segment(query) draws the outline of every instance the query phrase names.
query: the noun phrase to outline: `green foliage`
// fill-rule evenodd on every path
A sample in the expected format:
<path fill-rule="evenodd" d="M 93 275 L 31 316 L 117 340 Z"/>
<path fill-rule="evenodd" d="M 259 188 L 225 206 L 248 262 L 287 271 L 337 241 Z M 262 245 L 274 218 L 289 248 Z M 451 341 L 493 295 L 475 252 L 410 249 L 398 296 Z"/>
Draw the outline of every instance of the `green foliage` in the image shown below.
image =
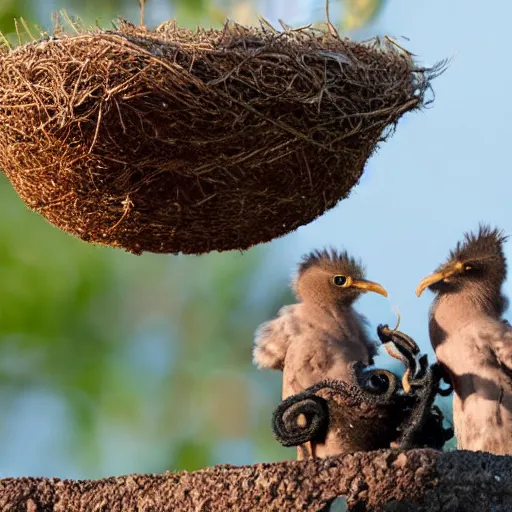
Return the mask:
<path fill-rule="evenodd" d="M 216 444 L 223 440 L 250 440 L 254 447 L 254 460 L 269 461 L 294 457 L 293 450 L 284 450 L 271 438 L 270 416 L 280 397 L 280 375 L 276 372 L 258 373 L 251 365 L 252 336 L 258 324 L 274 315 L 280 306 L 292 300 L 285 281 L 290 269 L 281 268 L 283 280 L 258 287 L 269 261 L 268 247 L 258 247 L 244 254 L 230 253 L 194 257 L 151 255 L 137 257 L 115 250 L 90 246 L 59 231 L 25 208 L 5 179 L 0 180 L 0 280 L 3 289 L 0 298 L 0 457 L 14 434 L 5 430 L 17 403 L 33 390 L 45 390 L 65 405 L 67 434 L 45 465 L 47 474 L 62 476 L 62 467 L 75 467 L 75 476 L 92 477 L 134 471 L 192 470 L 212 464 Z M 137 0 L 67 0 L 57 5 L 93 25 L 99 17 L 103 27 L 119 14 L 138 22 Z M 205 0 L 183 0 L 172 2 L 181 25 L 220 23 L 222 13 L 230 14 L 226 5 Z M 0 31 L 13 36 L 13 18 L 23 16 L 32 27 L 43 11 L 41 3 L 3 0 L 0 5 Z M 19 471 L 29 473 L 33 467 L 28 454 L 19 453 Z M 360 25 L 375 15 L 378 2 L 369 2 L 373 7 L 358 15 Z M 39 20 L 39 25 L 49 28 L 49 18 Z M 44 415 L 44 409 L 34 410 L 32 416 Z M 35 437 L 38 432 L 36 420 L 31 431 Z"/>
<path fill-rule="evenodd" d="M 360 28 L 372 21 L 373 21 L 381 10 L 384 4 L 384 0 L 345 0 L 345 13 L 344 18 L 342 21 L 342 27 L 347 30 L 355 30 Z"/>
<path fill-rule="evenodd" d="M 102 461 L 112 433 L 102 440 L 104 430 L 122 432 L 128 443 L 145 445 L 144 452 L 154 454 L 133 470 L 150 471 L 171 468 L 195 469 L 211 463 L 211 451 L 218 437 L 251 438 L 264 416 L 263 450 L 272 441 L 268 424 L 272 406 L 266 400 L 259 408 L 254 422 L 250 395 L 252 334 L 257 325 L 272 314 L 285 299 L 279 290 L 270 301 L 255 301 L 250 292 L 254 285 L 256 269 L 263 263 L 264 250 L 193 257 L 145 255 L 137 257 L 117 251 L 88 245 L 59 231 L 24 207 L 4 178 L 0 187 L 0 200 L 6 221 L 0 223 L 0 276 L 4 292 L 0 297 L 0 389 L 9 391 L 0 424 L 8 418 L 10 406 L 31 389 L 45 389 L 64 400 L 69 417 L 70 433 L 65 449 L 83 476 L 98 476 L 98 472 L 123 472 L 123 466 Z M 55 469 L 50 460 L 47 468 L 53 473 L 59 468 L 57 455 Z M 278 380 L 269 396 L 278 396 Z M 219 423 L 219 410 L 231 411 L 223 414 Z"/>

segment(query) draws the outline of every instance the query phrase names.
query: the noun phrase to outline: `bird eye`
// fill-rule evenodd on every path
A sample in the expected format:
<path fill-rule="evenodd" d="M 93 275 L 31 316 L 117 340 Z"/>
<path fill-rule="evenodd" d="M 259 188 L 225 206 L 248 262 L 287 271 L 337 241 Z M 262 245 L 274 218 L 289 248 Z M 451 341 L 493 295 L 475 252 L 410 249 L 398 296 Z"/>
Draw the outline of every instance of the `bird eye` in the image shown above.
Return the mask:
<path fill-rule="evenodd" d="M 473 267 L 470 265 L 466 265 L 465 267 L 465 271 L 471 271 Z"/>
<path fill-rule="evenodd" d="M 343 287 L 348 286 L 349 282 L 347 276 L 341 275 L 337 275 L 333 277 L 333 283 L 337 286 Z"/>

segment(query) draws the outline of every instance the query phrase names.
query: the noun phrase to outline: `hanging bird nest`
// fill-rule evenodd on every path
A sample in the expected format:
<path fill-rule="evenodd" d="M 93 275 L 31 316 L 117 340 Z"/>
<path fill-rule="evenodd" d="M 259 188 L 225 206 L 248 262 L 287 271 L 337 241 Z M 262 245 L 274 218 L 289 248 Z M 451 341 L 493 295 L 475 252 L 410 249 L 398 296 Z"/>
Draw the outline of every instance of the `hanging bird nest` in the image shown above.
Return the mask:
<path fill-rule="evenodd" d="M 86 241 L 122 248 L 130 252 L 189 253 L 242 249 L 278 237 L 312 221 L 346 196 L 359 179 L 368 158 L 405 112 L 423 107 L 431 79 L 442 70 L 440 65 L 428 69 L 415 66 L 410 54 L 388 39 L 355 43 L 330 32 L 302 29 L 278 32 L 263 24 L 260 28 L 246 28 L 228 22 L 222 30 L 184 30 L 171 21 L 152 31 L 122 21 L 113 31 L 79 30 L 74 34 L 49 37 L 0 52 L 0 166 L 23 201 L 57 227 Z"/>

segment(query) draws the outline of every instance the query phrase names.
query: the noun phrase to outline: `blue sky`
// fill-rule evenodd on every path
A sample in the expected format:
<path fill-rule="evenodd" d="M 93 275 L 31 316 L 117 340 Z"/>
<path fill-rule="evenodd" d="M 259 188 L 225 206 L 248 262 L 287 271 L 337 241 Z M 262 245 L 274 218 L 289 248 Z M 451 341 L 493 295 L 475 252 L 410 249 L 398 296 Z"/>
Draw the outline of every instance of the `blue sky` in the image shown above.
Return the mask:
<path fill-rule="evenodd" d="M 446 57 L 454 57 L 449 69 L 432 83 L 437 97 L 432 107 L 422 112 L 407 114 L 400 122 L 396 132 L 369 161 L 363 178 L 348 199 L 313 223 L 274 243 L 277 254 L 283 248 L 290 261 L 311 248 L 330 244 L 345 248 L 364 260 L 369 277 L 382 283 L 391 294 L 388 300 L 373 294 L 362 297 L 357 308 L 366 315 L 374 326 L 381 322 L 394 323 L 396 316 L 390 308 L 397 305 L 402 315 L 401 328 L 417 339 L 424 350 L 428 349 L 427 317 L 432 295 L 426 292 L 419 300 L 414 293 L 417 282 L 443 261 L 464 231 L 476 229 L 480 221 L 496 225 L 512 236 L 512 204 L 510 200 L 512 180 L 507 159 L 510 143 L 512 108 L 507 96 L 512 80 L 512 72 L 509 66 L 509 20 L 512 13 L 512 4 L 502 1 L 494 2 L 485 8 L 482 2 L 389 0 L 378 20 L 365 31 L 365 36 L 378 33 L 410 38 L 403 43 L 427 66 Z M 508 256 L 512 255 L 512 240 L 506 250 Z"/>

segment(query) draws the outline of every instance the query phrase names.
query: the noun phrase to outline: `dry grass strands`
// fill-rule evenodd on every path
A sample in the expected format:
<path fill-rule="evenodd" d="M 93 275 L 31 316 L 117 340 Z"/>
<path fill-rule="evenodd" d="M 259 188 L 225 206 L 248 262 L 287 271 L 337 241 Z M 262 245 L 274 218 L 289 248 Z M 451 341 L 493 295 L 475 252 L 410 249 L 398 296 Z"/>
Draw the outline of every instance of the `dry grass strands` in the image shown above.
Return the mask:
<path fill-rule="evenodd" d="M 263 24 L 260 29 L 246 28 L 228 22 L 223 30 L 189 31 L 168 22 L 152 32 L 124 21 L 113 31 L 76 30 L 74 34 L 46 38 L 0 52 L 0 166 L 24 202 L 56 226 L 89 242 L 119 247 L 131 252 L 196 253 L 246 248 L 273 239 L 315 219 L 346 196 L 360 178 L 366 162 L 378 144 L 405 112 L 422 107 L 431 80 L 443 66 L 427 69 L 417 67 L 408 53 L 388 39 L 357 43 L 341 39 L 335 34 L 303 29 L 278 32 Z"/>

